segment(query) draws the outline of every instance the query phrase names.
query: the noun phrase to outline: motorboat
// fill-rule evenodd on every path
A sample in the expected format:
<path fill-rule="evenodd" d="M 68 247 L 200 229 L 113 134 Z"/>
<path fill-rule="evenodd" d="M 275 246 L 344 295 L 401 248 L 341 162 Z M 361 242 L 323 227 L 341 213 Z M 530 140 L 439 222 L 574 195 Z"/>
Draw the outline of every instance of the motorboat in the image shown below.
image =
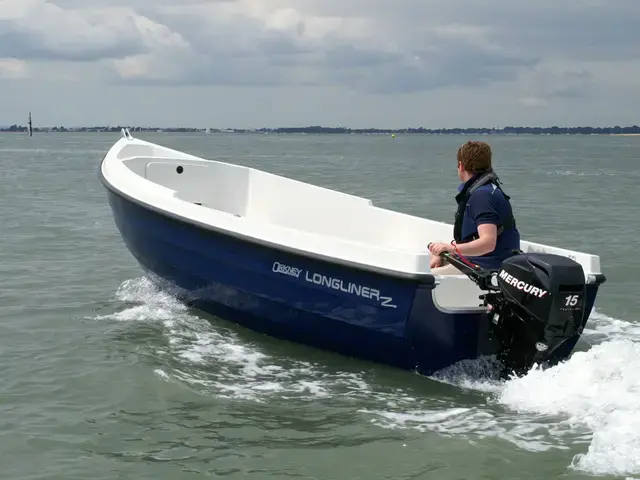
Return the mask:
<path fill-rule="evenodd" d="M 600 286 L 605 280 L 597 255 L 522 240 L 520 250 L 495 270 L 482 269 L 460 255 L 448 254 L 448 261 L 458 267 L 460 274 L 440 276 L 431 272 L 428 242 L 450 242 L 453 225 L 374 206 L 371 200 L 240 165 L 207 159 L 132 137 L 125 128 L 121 137 L 106 153 L 99 166 L 99 177 L 106 190 L 113 218 L 127 248 L 149 278 L 193 308 L 277 338 L 429 375 L 463 360 L 494 355 L 504 367 L 504 372 L 520 374 L 537 365 L 554 365 L 570 356 L 587 322 Z"/>

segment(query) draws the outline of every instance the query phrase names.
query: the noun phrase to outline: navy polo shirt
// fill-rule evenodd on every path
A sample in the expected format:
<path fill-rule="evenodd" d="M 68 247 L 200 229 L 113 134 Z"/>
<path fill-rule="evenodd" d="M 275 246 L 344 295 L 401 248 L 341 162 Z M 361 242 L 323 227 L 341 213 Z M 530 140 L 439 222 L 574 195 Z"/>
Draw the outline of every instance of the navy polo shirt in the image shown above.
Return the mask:
<path fill-rule="evenodd" d="M 498 227 L 508 219 L 510 211 L 510 205 L 499 188 L 492 184 L 486 184 L 476 190 L 468 200 L 463 219 L 461 234 L 463 240 L 473 235 L 478 235 L 478 226 L 482 224 L 493 224 Z M 518 229 L 513 227 L 498 235 L 495 250 L 482 256 L 468 257 L 472 262 L 483 268 L 497 269 L 505 259 L 512 256 L 514 250 L 520 250 L 520 235 Z M 464 187 L 464 183 L 457 188 L 459 192 Z M 475 177 L 468 182 L 474 182 Z"/>

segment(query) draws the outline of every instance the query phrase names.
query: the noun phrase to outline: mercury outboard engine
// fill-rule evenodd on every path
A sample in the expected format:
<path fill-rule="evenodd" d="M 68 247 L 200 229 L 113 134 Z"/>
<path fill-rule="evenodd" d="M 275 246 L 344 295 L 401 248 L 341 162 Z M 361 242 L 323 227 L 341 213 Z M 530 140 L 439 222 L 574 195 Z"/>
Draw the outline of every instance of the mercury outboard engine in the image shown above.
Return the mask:
<path fill-rule="evenodd" d="M 498 270 L 483 270 L 463 257 L 445 253 L 445 258 L 474 281 L 481 289 L 489 292 L 479 297 L 489 309 L 493 332 L 503 348 L 498 356 L 508 373 L 514 372 L 518 375 L 525 373 L 535 364 L 544 364 L 567 341 L 582 333 L 585 304 L 586 283 L 583 269 L 580 264 L 564 256 L 545 253 L 519 253 L 505 260 Z"/>

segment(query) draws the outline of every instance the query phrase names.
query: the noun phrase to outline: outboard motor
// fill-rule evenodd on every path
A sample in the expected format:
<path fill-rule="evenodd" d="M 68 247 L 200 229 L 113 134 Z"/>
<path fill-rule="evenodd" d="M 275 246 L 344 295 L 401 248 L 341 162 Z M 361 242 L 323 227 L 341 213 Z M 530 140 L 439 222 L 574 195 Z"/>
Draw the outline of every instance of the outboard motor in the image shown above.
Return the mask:
<path fill-rule="evenodd" d="M 492 330 L 502 346 L 499 359 L 509 373 L 514 372 L 518 375 L 525 373 L 535 364 L 541 364 L 550 359 L 565 342 L 582 333 L 585 305 L 586 282 L 582 265 L 564 256 L 545 253 L 519 253 L 505 260 L 498 271 L 484 270 L 458 255 L 445 254 L 448 261 L 467 275 L 488 293 L 480 296 L 489 310 L 492 322 Z"/>

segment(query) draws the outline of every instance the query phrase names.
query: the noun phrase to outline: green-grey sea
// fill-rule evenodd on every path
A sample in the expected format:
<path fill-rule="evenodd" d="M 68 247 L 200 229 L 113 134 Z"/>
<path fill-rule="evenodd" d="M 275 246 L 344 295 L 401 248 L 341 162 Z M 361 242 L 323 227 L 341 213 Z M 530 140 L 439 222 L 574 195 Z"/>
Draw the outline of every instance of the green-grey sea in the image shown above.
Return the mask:
<path fill-rule="evenodd" d="M 116 228 L 97 171 L 100 160 L 120 134 L 98 133 L 36 133 L 33 137 L 0 133 L 0 478 L 10 480 L 45 479 L 325 479 L 329 480 L 424 479 L 625 479 L 640 476 L 640 220 L 640 200 L 635 196 L 640 180 L 640 136 L 489 136 L 496 168 L 512 201 L 523 238 L 599 254 L 608 281 L 603 285 L 585 335 L 573 356 L 565 364 L 504 382 L 492 380 L 480 362 L 459 366 L 430 378 L 273 339 L 189 309 L 151 285 L 125 247 Z M 455 154 L 468 136 L 195 134 L 133 133 L 138 137 L 203 156 L 253 167 L 370 198 L 378 206 L 451 222 L 457 183 Z"/>

